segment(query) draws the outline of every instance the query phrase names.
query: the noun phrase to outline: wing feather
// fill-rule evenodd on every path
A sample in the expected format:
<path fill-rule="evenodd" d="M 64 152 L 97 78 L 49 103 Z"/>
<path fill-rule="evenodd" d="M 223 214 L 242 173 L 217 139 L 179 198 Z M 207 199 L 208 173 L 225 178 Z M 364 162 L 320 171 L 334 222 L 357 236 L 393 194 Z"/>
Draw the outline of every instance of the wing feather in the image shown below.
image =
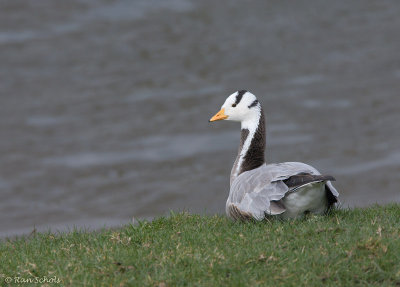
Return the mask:
<path fill-rule="evenodd" d="M 286 162 L 286 163 L 263 165 L 255 169 L 242 173 L 232 182 L 229 195 L 226 206 L 226 211 L 228 215 L 234 218 L 246 218 L 250 216 L 258 220 L 264 219 L 266 215 L 275 215 L 283 213 L 285 210 L 284 206 L 279 201 L 285 196 L 287 192 L 297 186 L 316 181 L 327 181 L 327 187 L 335 199 L 339 195 L 330 182 L 335 178 L 328 176 L 323 176 L 313 167 L 303 163 L 293 162 Z"/>
<path fill-rule="evenodd" d="M 301 173 L 299 174 L 293 175 L 283 181 L 290 189 L 307 184 L 312 182 L 323 181 L 335 181 L 335 178 L 331 176 L 327 175 L 313 175 L 311 174 Z"/>

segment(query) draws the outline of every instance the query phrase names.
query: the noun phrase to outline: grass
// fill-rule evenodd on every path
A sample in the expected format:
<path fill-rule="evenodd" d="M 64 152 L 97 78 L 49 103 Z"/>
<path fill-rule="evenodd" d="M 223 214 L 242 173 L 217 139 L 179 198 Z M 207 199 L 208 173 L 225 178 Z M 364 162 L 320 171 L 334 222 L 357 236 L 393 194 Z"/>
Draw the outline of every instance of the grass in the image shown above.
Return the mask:
<path fill-rule="evenodd" d="M 59 286 L 322 286 L 400 286 L 400 205 L 385 206 L 374 206 L 366 209 L 338 210 L 327 216 L 309 216 L 302 220 L 282 221 L 275 220 L 251 223 L 232 222 L 223 216 L 206 216 L 181 213 L 159 218 L 151 222 L 141 222 L 136 226 L 129 225 L 117 230 L 103 230 L 99 232 L 74 231 L 66 234 L 37 234 L 30 237 L 0 242 L 0 284 L 7 286 L 4 279 L 10 276 L 13 280 L 9 286 L 18 285 L 14 277 L 20 277 L 19 283 L 27 280 L 51 278 L 60 280 Z M 58 286 L 50 282 L 47 286 Z"/>

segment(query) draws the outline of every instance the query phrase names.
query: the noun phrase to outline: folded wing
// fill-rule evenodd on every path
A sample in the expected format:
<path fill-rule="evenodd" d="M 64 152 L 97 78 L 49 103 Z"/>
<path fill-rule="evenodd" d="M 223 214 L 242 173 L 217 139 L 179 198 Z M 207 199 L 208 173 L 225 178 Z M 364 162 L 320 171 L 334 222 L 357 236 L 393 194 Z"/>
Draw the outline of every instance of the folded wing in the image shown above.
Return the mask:
<path fill-rule="evenodd" d="M 295 162 L 287 162 L 285 163 L 263 165 L 258 168 L 240 174 L 232 183 L 226 206 L 226 212 L 232 217 L 236 219 L 246 219 L 250 216 L 256 220 L 260 220 L 264 219 L 265 215 L 275 215 L 283 213 L 286 210 L 280 201 L 289 191 L 293 192 L 298 188 L 309 183 L 319 181 L 327 181 L 327 190 L 330 194 L 330 200 L 328 194 L 328 199 L 334 203 L 339 194 L 329 181 L 335 179 L 330 176 L 323 176 L 313 167 L 303 163 Z"/>

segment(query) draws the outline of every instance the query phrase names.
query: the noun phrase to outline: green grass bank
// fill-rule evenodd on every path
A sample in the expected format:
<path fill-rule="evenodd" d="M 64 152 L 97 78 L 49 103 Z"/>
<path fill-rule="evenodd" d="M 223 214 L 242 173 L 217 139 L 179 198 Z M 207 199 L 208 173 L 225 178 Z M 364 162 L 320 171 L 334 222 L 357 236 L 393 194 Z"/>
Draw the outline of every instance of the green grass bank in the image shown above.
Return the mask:
<path fill-rule="evenodd" d="M 0 242 L 0 286 L 99 286 L 323 286 L 400 286 L 400 205 L 393 204 L 385 206 L 374 206 L 366 209 L 338 210 L 327 216 L 309 216 L 303 219 L 288 221 L 275 220 L 249 223 L 233 222 L 223 216 L 206 216 L 181 213 L 159 218 L 151 222 L 141 222 L 136 226 L 129 225 L 117 230 L 104 230 L 97 232 L 75 231 L 63 234 L 38 234 L 28 237 Z"/>

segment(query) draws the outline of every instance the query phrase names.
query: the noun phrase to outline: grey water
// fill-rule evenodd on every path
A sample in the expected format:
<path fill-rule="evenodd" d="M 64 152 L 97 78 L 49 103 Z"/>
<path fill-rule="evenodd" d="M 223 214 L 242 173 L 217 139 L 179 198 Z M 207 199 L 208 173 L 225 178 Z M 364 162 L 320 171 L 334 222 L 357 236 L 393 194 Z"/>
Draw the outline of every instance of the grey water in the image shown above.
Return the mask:
<path fill-rule="evenodd" d="M 311 164 L 322 172 L 336 177 L 335 185 L 340 192 L 342 205 L 351 207 L 400 202 L 400 35 L 400 6 L 397 1 L 196 1 L 182 0 L 110 1 L 104 0 L 36 1 L 10 0 L 0 2 L 0 237 L 28 234 L 33 230 L 66 230 L 75 226 L 91 229 L 128 223 L 134 218 L 150 218 L 181 210 L 200 213 L 223 213 L 229 189 L 229 175 L 239 144 L 239 124 L 230 122 L 208 123 L 208 119 L 218 110 L 228 95 L 239 89 L 248 89 L 256 95 L 265 108 L 267 120 L 267 162 L 300 161 Z"/>

